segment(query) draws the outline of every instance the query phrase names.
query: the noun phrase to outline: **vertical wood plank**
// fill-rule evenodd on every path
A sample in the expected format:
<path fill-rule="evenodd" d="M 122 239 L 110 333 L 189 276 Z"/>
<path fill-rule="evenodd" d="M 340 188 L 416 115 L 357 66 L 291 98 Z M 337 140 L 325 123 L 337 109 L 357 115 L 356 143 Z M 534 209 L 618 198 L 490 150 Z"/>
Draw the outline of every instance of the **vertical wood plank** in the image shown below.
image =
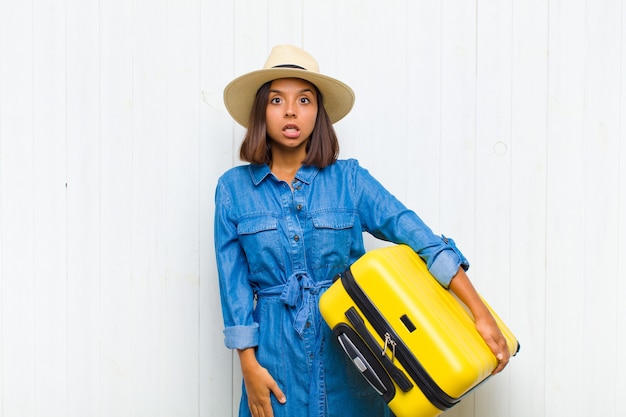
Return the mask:
<path fill-rule="evenodd" d="M 133 62 L 132 105 L 132 194 L 131 250 L 132 256 L 131 311 L 132 343 L 131 349 L 132 375 L 131 387 L 134 399 L 132 406 L 133 415 L 140 417 L 150 417 L 164 415 L 160 393 L 161 382 L 167 373 L 163 365 L 164 350 L 161 346 L 165 315 L 164 305 L 166 286 L 166 190 L 164 186 L 166 174 L 166 86 L 166 1 L 133 1 L 132 20 L 132 58 Z"/>
<path fill-rule="evenodd" d="M 101 178 L 100 145 L 100 37 L 98 1 L 72 3 L 66 10 L 67 48 L 66 52 L 67 148 L 67 225 L 68 241 L 67 248 L 68 276 L 67 280 L 68 374 L 68 412 L 69 416 L 84 415 L 101 415 L 101 346 L 100 331 L 102 324 L 100 301 L 101 241 L 100 182 Z"/>
<path fill-rule="evenodd" d="M 356 99 L 352 112 L 343 120 L 339 122 L 338 131 L 341 148 L 341 158 L 357 158 L 363 166 L 371 170 L 373 166 L 371 161 L 375 160 L 367 150 L 372 139 L 370 132 L 371 123 L 371 104 L 373 91 L 372 84 L 364 75 L 369 74 L 369 70 L 374 52 L 369 50 L 371 40 L 368 35 L 367 29 L 371 23 L 371 11 L 368 2 L 350 0 L 336 3 L 337 25 L 336 32 L 339 40 L 334 47 L 336 48 L 336 76 L 345 75 L 342 81 L 348 84 L 355 91 Z M 355 71 L 356 67 L 364 71 Z"/>
<path fill-rule="evenodd" d="M 269 31 L 267 18 L 268 12 L 268 0 L 253 1 L 239 0 L 233 0 L 234 20 L 232 29 L 234 37 L 234 45 L 235 51 L 234 64 L 234 73 L 233 78 L 253 70 L 260 69 L 265 62 L 272 45 L 268 41 L 268 35 Z M 237 145 L 240 138 L 236 137 Z"/>
<path fill-rule="evenodd" d="M 416 2 L 407 0 L 407 93 L 405 99 L 407 109 L 406 122 L 407 139 L 405 148 L 408 161 L 405 185 L 407 189 L 405 198 L 406 205 L 411 208 L 437 233 L 440 229 L 439 215 L 440 171 L 441 157 L 440 153 L 441 125 L 441 84 L 442 80 L 441 63 L 441 40 L 442 22 L 441 15 L 442 3 L 437 0 Z"/>
<path fill-rule="evenodd" d="M 166 74 L 165 94 L 166 124 L 165 201 L 166 286 L 163 303 L 163 325 L 160 343 L 163 372 L 159 387 L 160 395 L 161 415 L 197 415 L 199 403 L 198 379 L 199 349 L 199 235 L 198 224 L 199 214 L 199 119 L 200 87 L 199 83 L 200 1 L 189 0 L 182 2 L 166 2 L 166 23 L 165 56 Z"/>
<path fill-rule="evenodd" d="M 618 146 L 619 158 L 618 187 L 617 191 L 619 195 L 617 229 L 618 227 L 618 240 L 617 249 L 619 254 L 626 252 L 626 70 L 626 6 L 622 1 L 621 10 L 621 44 L 619 68 L 621 76 L 619 80 L 620 101 L 619 106 L 619 131 Z M 616 315 L 617 319 L 616 331 L 617 337 L 616 346 L 623 346 L 626 342 L 626 320 L 620 319 L 626 316 L 626 308 L 622 300 L 626 300 L 626 260 L 625 256 L 619 256 L 617 264 L 617 289 L 616 293 L 617 307 Z M 615 367 L 617 371 L 615 377 L 615 389 L 617 393 L 626 392 L 626 358 L 618 351 L 615 360 Z M 626 404 L 620 398 L 620 394 L 615 397 L 615 416 L 626 415 Z"/>
<path fill-rule="evenodd" d="M 320 72 L 338 77 L 337 70 L 337 61 L 344 58 L 337 56 L 337 42 L 328 42 L 328 39 L 337 39 L 337 33 L 339 22 L 337 10 L 337 3 L 331 0 L 322 0 L 318 2 L 302 1 L 301 34 L 302 47 L 316 58 L 320 66 Z M 325 34 L 323 37 L 319 35 L 322 28 Z"/>
<path fill-rule="evenodd" d="M 546 174 L 548 71 L 548 4 L 540 0 L 535 0 L 528 2 L 514 2 L 513 9 L 512 99 L 511 171 L 511 228 L 510 232 L 511 252 L 510 264 L 511 270 L 510 326 L 523 346 L 519 356 L 513 359 L 507 371 L 511 376 L 511 416 L 520 417 L 545 415 L 545 367 L 545 334 L 546 240 Z"/>
<path fill-rule="evenodd" d="M 407 110 L 402 104 L 406 96 L 406 26 L 406 1 L 394 1 L 388 5 L 372 2 L 349 1 L 338 4 L 338 34 L 343 41 L 337 44 L 337 65 L 338 73 L 346 74 L 347 78 L 343 80 L 355 90 L 356 102 L 346 124 L 348 133 L 340 138 L 343 158 L 354 157 L 390 190 L 397 194 L 405 194 L 403 183 L 396 180 L 398 173 L 405 171 L 406 159 L 398 157 L 394 150 L 404 146 L 407 140 L 405 134 Z M 394 170 L 388 169 L 390 163 L 394 164 Z M 355 69 L 362 68 L 363 73 Z"/>
<path fill-rule="evenodd" d="M 504 308 L 509 305 L 509 297 L 498 300 L 496 294 L 501 296 L 509 293 L 508 289 L 510 257 L 510 243 L 506 237 L 509 235 L 511 202 L 510 188 L 511 174 L 511 81 L 512 6 L 511 2 L 499 2 L 491 4 L 480 5 L 477 9 L 476 140 L 475 164 L 476 168 L 476 250 L 474 274 L 476 283 L 485 288 L 482 292 L 496 310 L 505 313 Z"/>
<path fill-rule="evenodd" d="M 99 154 L 101 167 L 100 188 L 101 237 L 100 256 L 100 298 L 101 331 L 100 335 L 101 357 L 101 414 L 107 416 L 131 416 L 133 396 L 131 390 L 131 306 L 133 302 L 131 295 L 131 247 L 133 240 L 131 233 L 133 148 L 132 123 L 133 90 L 132 81 L 132 3 L 124 1 L 99 2 L 100 52 L 99 87 L 101 92 L 99 105 L 100 109 L 100 145 Z"/>
<path fill-rule="evenodd" d="M 546 397 L 551 399 L 546 405 L 545 415 L 578 415 L 581 405 L 579 401 L 569 401 L 575 398 L 587 398 L 580 376 L 586 360 L 582 347 L 583 336 L 584 271 L 580 267 L 583 255 L 579 243 L 584 241 L 584 229 L 580 227 L 584 222 L 585 203 L 581 193 L 580 185 L 585 183 L 583 168 L 585 164 L 585 151 L 583 131 L 584 109 L 585 50 L 584 28 L 586 21 L 584 1 L 554 1 L 550 3 L 549 40 L 549 87 L 547 170 L 547 191 L 546 314 Z"/>
<path fill-rule="evenodd" d="M 35 309 L 33 293 L 35 286 L 35 257 L 34 190 L 35 186 L 34 165 L 33 99 L 35 92 L 32 84 L 34 60 L 33 55 L 33 12 L 31 3 L 3 3 L 0 7 L 0 89 L 0 244 L 0 322 L 1 340 L 0 355 L 2 378 L 0 397 L 0 411 L 7 417 L 36 415 L 35 398 L 36 367 L 35 354 L 38 341 L 35 332 Z"/>
<path fill-rule="evenodd" d="M 585 157 L 585 165 L 577 168 L 585 175 L 579 189 L 584 198 L 584 216 L 579 227 L 584 234 L 584 240 L 578 242 L 578 257 L 584 276 L 584 297 L 581 350 L 584 358 L 593 358 L 593 364 L 586 365 L 579 376 L 583 394 L 589 398 L 603 397 L 606 401 L 582 403 L 578 412 L 584 414 L 615 415 L 615 401 L 623 395 L 613 385 L 600 383 L 615 378 L 615 359 L 620 349 L 617 344 L 617 306 L 620 300 L 606 294 L 613 294 L 618 288 L 619 233 L 616 227 L 619 219 L 618 205 L 619 201 L 619 168 L 620 92 L 616 87 L 622 79 L 621 62 L 622 0 L 599 3 L 586 3 L 586 18 L 584 47 L 585 55 L 583 150 Z"/>
<path fill-rule="evenodd" d="M 440 182 L 440 225 L 443 233 L 453 238 L 471 262 L 474 253 L 475 219 L 475 123 L 476 65 L 476 2 L 464 2 L 460 5 L 456 2 L 447 1 L 442 3 L 441 78 L 441 103 Z"/>
<path fill-rule="evenodd" d="M 33 90 L 37 93 L 33 94 L 34 176 L 34 263 L 35 347 L 35 371 L 34 392 L 37 415 L 60 417 L 68 415 L 67 368 L 68 364 L 67 345 L 67 278 L 66 251 L 67 247 L 66 218 L 66 112 L 65 89 L 66 66 L 65 7 L 64 1 L 55 3 L 36 1 L 33 5 Z"/>
<path fill-rule="evenodd" d="M 231 28 L 230 23 L 234 18 L 233 5 L 228 2 L 215 2 L 206 0 L 201 3 L 200 81 L 203 99 L 200 116 L 200 162 L 199 166 L 200 184 L 199 192 L 200 206 L 199 228 L 200 232 L 200 313 L 199 321 L 200 341 L 200 379 L 199 384 L 200 416 L 236 416 L 238 409 L 232 405 L 239 402 L 239 397 L 233 394 L 233 385 L 241 386 L 240 373 L 233 371 L 234 367 L 239 365 L 232 360 L 236 353 L 224 347 L 223 322 L 221 313 L 215 253 L 213 241 L 214 195 L 217 180 L 221 174 L 231 167 L 236 159 L 233 143 L 233 123 L 223 104 L 223 87 L 234 78 L 233 69 L 236 51 L 233 46 L 235 36 L 223 36 Z"/>
<path fill-rule="evenodd" d="M 302 46 L 303 38 L 302 30 L 304 20 L 308 18 L 303 13 L 303 4 L 302 0 L 268 0 L 267 9 L 268 39 L 268 45 L 271 46 L 279 44 L 290 44 Z"/>
<path fill-rule="evenodd" d="M 360 117 L 368 117 L 371 122 L 367 133 L 363 132 L 357 140 L 362 143 L 357 150 L 364 154 L 366 166 L 385 187 L 402 201 L 406 201 L 408 171 L 414 162 L 405 150 L 409 142 L 415 140 L 412 134 L 412 119 L 405 104 L 410 96 L 408 88 L 409 75 L 407 61 L 412 52 L 407 49 L 407 29 L 410 22 L 407 15 L 407 1 L 395 0 L 389 4 L 374 2 L 369 3 L 367 24 L 362 27 L 365 46 L 370 50 L 364 57 L 369 61 L 366 93 L 368 100 L 368 109 Z M 380 80 L 380 84 L 372 83 L 373 79 Z"/>

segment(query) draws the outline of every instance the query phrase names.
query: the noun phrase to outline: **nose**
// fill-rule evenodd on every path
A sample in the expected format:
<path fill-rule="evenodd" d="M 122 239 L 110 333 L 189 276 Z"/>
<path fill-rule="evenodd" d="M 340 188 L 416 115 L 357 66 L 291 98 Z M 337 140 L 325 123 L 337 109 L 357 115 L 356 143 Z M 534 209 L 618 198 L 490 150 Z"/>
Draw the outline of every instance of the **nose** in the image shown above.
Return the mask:
<path fill-rule="evenodd" d="M 289 101 L 285 109 L 285 117 L 291 118 L 289 117 L 295 117 L 296 115 L 293 104 L 291 104 L 291 101 Z"/>

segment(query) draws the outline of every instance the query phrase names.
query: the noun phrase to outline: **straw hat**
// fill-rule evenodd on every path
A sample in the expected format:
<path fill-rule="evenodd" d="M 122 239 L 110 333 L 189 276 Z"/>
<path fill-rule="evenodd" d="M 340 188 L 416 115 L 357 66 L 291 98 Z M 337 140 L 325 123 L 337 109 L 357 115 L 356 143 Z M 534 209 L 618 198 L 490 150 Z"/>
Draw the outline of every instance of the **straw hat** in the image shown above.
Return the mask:
<path fill-rule="evenodd" d="M 315 85 L 321 92 L 325 109 L 334 124 L 348 114 L 354 104 L 355 94 L 349 86 L 338 80 L 320 73 L 318 64 L 314 58 L 305 51 L 297 47 L 289 45 L 280 45 L 273 48 L 263 68 L 243 75 L 230 82 L 224 89 L 224 103 L 231 116 L 242 126 L 247 127 L 250 113 L 257 91 L 266 82 L 282 78 L 296 78 L 303 79 Z"/>

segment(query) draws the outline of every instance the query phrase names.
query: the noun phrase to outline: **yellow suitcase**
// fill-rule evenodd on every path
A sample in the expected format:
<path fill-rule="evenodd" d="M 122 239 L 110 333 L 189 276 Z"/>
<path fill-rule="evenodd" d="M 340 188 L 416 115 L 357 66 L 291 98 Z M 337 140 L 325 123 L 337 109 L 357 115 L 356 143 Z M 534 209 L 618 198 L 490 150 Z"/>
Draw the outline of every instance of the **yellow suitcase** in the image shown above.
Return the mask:
<path fill-rule="evenodd" d="M 343 273 L 320 298 L 320 312 L 337 337 L 339 342 L 356 367 L 372 386 L 384 399 L 397 417 L 434 417 L 454 406 L 469 392 L 489 377 L 497 365 L 497 360 L 476 330 L 471 315 L 464 305 L 449 291 L 442 287 L 428 271 L 425 264 L 411 248 L 405 245 L 396 245 L 370 251 L 360 258 Z M 512 356 L 519 350 L 519 343 L 513 334 L 488 305 L 506 339 Z"/>

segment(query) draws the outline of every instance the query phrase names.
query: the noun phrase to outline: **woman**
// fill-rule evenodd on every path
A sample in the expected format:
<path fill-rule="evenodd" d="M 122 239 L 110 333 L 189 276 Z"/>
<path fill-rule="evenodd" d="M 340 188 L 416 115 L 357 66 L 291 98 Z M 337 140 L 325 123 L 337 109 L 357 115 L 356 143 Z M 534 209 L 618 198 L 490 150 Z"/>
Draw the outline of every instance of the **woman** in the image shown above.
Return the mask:
<path fill-rule="evenodd" d="M 424 259 L 429 269 L 441 284 L 453 291 L 471 310 L 478 330 L 500 362 L 494 373 L 500 372 L 507 364 L 509 355 L 505 340 L 465 273 L 469 265 L 452 241 L 434 235 L 418 216 L 403 205 L 354 160 L 337 160 L 339 145 L 332 125 L 350 112 L 355 97 L 350 87 L 335 79 L 321 74 L 313 57 L 297 47 L 282 45 L 273 49 L 263 69 L 246 74 L 232 81 L 224 90 L 225 104 L 232 118 L 248 129 L 240 150 L 241 159 L 251 164 L 228 170 L 219 180 L 216 192 L 215 239 L 226 347 L 238 350 L 244 381 L 244 386 L 239 415 L 259 417 L 333 416 L 354 417 L 391 415 L 383 400 L 363 379 L 348 360 L 319 313 L 318 300 L 336 274 L 343 271 L 365 252 L 362 233 L 366 232 L 385 240 L 409 245 Z"/>

